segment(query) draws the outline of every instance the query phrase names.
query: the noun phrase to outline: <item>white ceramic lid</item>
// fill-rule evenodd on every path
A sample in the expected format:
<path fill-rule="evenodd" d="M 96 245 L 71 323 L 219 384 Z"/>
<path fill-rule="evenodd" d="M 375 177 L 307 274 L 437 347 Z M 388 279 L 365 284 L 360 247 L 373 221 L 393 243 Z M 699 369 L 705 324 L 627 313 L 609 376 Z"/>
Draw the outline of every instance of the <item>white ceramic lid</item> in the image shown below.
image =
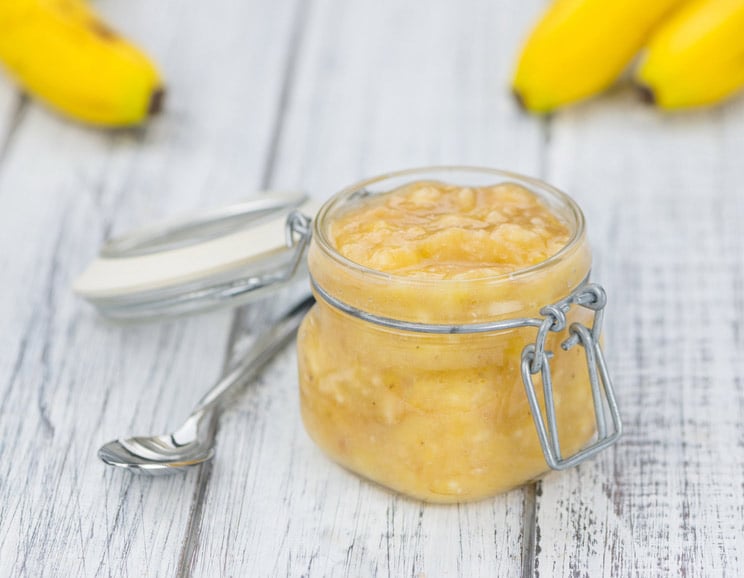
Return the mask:
<path fill-rule="evenodd" d="M 74 291 L 93 305 L 105 316 L 121 320 L 153 318 L 202 311 L 221 306 L 234 306 L 259 296 L 263 289 L 273 288 L 294 278 L 297 270 L 304 271 L 304 249 L 309 237 L 309 220 L 317 212 L 318 204 L 297 193 L 266 193 L 259 197 L 232 205 L 201 211 L 147 226 L 112 240 L 103 247 L 99 255 L 74 282 Z"/>

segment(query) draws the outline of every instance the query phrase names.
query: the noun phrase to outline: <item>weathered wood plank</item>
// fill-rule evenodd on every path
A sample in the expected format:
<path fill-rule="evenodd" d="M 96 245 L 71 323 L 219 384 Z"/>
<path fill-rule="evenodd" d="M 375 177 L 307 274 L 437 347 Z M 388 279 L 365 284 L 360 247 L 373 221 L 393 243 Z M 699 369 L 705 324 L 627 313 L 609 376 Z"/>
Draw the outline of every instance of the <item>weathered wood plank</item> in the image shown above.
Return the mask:
<path fill-rule="evenodd" d="M 543 134 L 535 120 L 519 113 L 509 91 L 509 77 L 522 35 L 541 8 L 541 3 L 469 0 L 458 3 L 439 1 L 422 6 L 414 2 L 332 2 L 324 0 L 310 13 L 306 41 L 302 48 L 296 88 L 288 113 L 287 130 L 283 135 L 278 183 L 306 187 L 321 199 L 359 178 L 393 170 L 433 164 L 471 164 L 503 168 L 535 174 L 543 154 Z"/>
<path fill-rule="evenodd" d="M 520 115 L 504 89 L 519 35 L 536 10 L 506 2 L 394 2 L 328 1 L 312 4 L 299 47 L 297 77 L 292 81 L 287 116 L 280 138 L 272 186 L 306 187 L 320 199 L 354 180 L 390 169 L 433 163 L 465 163 L 504 166 L 533 173 L 540 171 L 543 136 L 540 124 Z M 278 358 L 257 387 L 224 416 L 219 437 L 220 453 L 206 487 L 206 497 L 193 560 L 193 575 L 260 576 L 504 576 L 520 574 L 522 550 L 521 530 L 525 496 L 520 490 L 482 503 L 448 507 L 426 506 L 391 494 L 352 475 L 328 461 L 304 434 L 299 415 L 294 352 L 288 351 Z"/>
<path fill-rule="evenodd" d="M 158 58 L 170 83 L 169 113 L 147 131 L 109 135 L 68 125 L 31 103 L 18 116 L 18 94 L 5 80 L 0 86 L 0 177 L 0 268 L 4 277 L 0 342 L 0 575 L 233 575 L 237 576 L 510 575 L 535 571 L 544 575 L 736 575 L 744 549 L 742 341 L 744 266 L 742 164 L 744 107 L 741 101 L 711 112 L 664 118 L 644 108 L 623 91 L 555 117 L 546 156 L 542 123 L 517 113 L 505 88 L 518 40 L 541 3 L 352 1 L 183 3 L 170 0 L 152 6 L 104 0 L 100 8 Z M 176 425 L 220 370 L 232 321 L 229 311 L 153 326 L 120 328 L 104 324 L 70 294 L 68 285 L 106 236 L 158 216 L 251 193 L 259 184 L 308 189 L 320 199 L 359 177 L 397 168 L 434 163 L 486 164 L 544 176 L 577 197 L 586 210 L 597 260 L 596 275 L 610 290 L 607 349 L 626 421 L 626 437 L 617 449 L 574 471 L 549 476 L 539 486 L 534 521 L 530 490 L 460 507 L 421 506 L 368 484 L 328 462 L 303 433 L 297 406 L 295 356 L 289 348 L 224 418 L 215 464 L 182 478 L 149 480 L 107 471 L 95 458 L 96 447 L 115 435 L 163 430 Z M 266 321 L 268 309 L 252 308 L 235 325 L 237 336 Z"/>
<path fill-rule="evenodd" d="M 626 424 L 626 434 L 618 447 L 576 470 L 549 477 L 542 484 L 536 520 L 539 543 L 536 570 L 544 576 L 639 576 L 662 575 L 716 576 L 740 574 L 744 555 L 744 448 L 741 425 L 744 420 L 744 393 L 740 377 L 744 364 L 742 344 L 744 247 L 741 227 L 744 217 L 744 166 L 741 162 L 744 128 L 744 102 L 740 100 L 717 110 L 665 117 L 642 107 L 626 91 L 558 116 L 553 124 L 547 177 L 576 196 L 585 208 L 597 257 L 596 278 L 607 285 L 610 298 L 605 344 Z"/>
<path fill-rule="evenodd" d="M 260 183 L 274 122 L 294 2 L 162 2 L 155 6 L 110 0 L 99 7 L 144 44 L 161 64 L 171 90 L 167 113 L 147 130 L 109 135 L 68 124 L 35 105 L 29 106 L 0 167 L 0 263 L 5 281 L 0 311 L 4 326 L 0 342 L 0 576 L 175 575 L 194 506 L 197 472 L 181 478 L 150 480 L 107 469 L 94 457 L 98 445 L 119 434 L 156 432 L 175 427 L 221 370 L 233 313 L 225 312 L 163 324 L 125 328 L 106 325 L 70 293 L 70 283 L 108 235 L 168 213 L 254 194 Z"/>

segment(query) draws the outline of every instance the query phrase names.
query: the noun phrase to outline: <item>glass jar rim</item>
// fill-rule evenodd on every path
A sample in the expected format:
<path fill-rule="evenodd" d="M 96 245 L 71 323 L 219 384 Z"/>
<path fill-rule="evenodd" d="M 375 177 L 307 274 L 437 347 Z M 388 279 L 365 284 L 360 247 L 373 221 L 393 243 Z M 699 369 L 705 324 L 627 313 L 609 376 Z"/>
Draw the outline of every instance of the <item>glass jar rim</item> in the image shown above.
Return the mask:
<path fill-rule="evenodd" d="M 421 285 L 472 282 L 483 282 L 494 283 L 515 281 L 548 268 L 568 254 L 582 241 L 585 235 L 585 218 L 582 210 L 571 196 L 546 182 L 539 179 L 514 172 L 491 168 L 465 165 L 435 165 L 408 169 L 386 173 L 357 182 L 337 192 L 327 201 L 321 207 L 313 221 L 313 240 L 327 256 L 341 265 L 364 275 L 383 281 L 414 282 Z M 452 173 L 460 172 L 494 176 L 525 185 L 542 199 L 556 200 L 573 220 L 569 225 L 571 229 L 571 236 L 561 249 L 542 261 L 510 272 L 468 279 L 440 279 L 414 278 L 393 274 L 368 267 L 351 260 L 339 253 L 325 232 L 326 221 L 338 206 L 371 185 L 394 179 L 418 175 L 423 176 L 433 172 Z"/>

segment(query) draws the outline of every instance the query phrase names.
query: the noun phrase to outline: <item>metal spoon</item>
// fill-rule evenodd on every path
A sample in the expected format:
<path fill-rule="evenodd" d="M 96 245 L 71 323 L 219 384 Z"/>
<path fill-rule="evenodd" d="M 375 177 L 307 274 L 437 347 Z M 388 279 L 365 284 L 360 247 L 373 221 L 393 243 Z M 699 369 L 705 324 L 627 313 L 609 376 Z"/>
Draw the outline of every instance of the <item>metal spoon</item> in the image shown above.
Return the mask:
<path fill-rule="evenodd" d="M 287 343 L 297 329 L 304 315 L 315 302 L 312 296 L 306 298 L 290 310 L 265 333 L 258 336 L 252 348 L 240 363 L 219 380 L 217 384 L 204 396 L 182 426 L 173 433 L 147 437 L 136 437 L 114 440 L 102 446 L 98 452 L 99 458 L 109 465 L 125 468 L 134 473 L 153 475 L 171 474 L 210 460 L 214 455 L 215 433 L 219 406 L 242 385 L 255 378 L 268 361 Z"/>

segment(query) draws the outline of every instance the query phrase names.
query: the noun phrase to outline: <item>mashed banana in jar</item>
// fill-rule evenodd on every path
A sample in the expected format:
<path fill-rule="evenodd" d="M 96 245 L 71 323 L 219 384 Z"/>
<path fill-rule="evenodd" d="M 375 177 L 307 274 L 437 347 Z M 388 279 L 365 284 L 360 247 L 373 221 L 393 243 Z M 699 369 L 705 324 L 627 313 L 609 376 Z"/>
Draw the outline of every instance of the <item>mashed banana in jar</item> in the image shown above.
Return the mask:
<path fill-rule="evenodd" d="M 534 327 L 482 333 L 432 334 L 386 327 L 339 310 L 321 297 L 303 323 L 297 340 L 302 417 L 309 435 L 333 460 L 369 479 L 416 498 L 436 502 L 455 502 L 483 498 L 522 484 L 544 473 L 547 468 L 537 437 L 520 373 L 521 351 L 536 338 Z M 566 198 L 537 193 L 513 181 L 475 187 L 422 179 L 376 194 L 342 194 L 319 213 L 309 255 L 309 268 L 315 284 L 331 297 L 359 311 L 396 320 L 433 324 L 466 324 L 539 316 L 540 309 L 569 295 L 588 275 L 591 261 L 579 210 L 572 212 Z M 559 431 L 564 455 L 578 451 L 594 434 L 594 414 L 584 354 L 580 346 L 566 352 L 558 346 L 567 333 L 550 334 L 546 348 L 555 352 L 551 365 Z M 567 321 L 590 322 L 586 310 L 570 310 Z"/>

